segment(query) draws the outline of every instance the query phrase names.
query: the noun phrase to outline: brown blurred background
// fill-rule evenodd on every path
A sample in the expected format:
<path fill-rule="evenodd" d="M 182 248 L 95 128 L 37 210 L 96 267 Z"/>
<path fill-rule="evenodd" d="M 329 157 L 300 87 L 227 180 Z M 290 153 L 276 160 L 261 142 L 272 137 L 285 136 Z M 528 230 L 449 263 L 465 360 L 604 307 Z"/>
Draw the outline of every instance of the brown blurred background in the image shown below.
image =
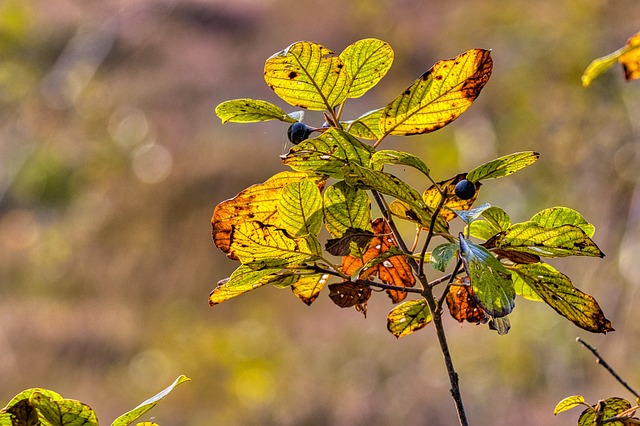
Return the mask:
<path fill-rule="evenodd" d="M 625 83 L 617 66 L 584 90 L 579 76 L 591 60 L 617 49 L 640 28 L 640 3 L 634 0 L 511 1 L 301 0 L 170 1 L 1 0 L 0 9 L 0 406 L 26 387 L 45 387 L 92 405 L 104 425 L 169 384 L 179 373 L 192 377 L 150 413 L 161 425 L 450 425 L 456 422 L 443 363 L 432 327 L 397 341 L 385 329 L 389 300 L 380 294 L 369 305 L 368 317 L 334 306 L 325 293 L 309 308 L 287 290 L 264 288 L 211 309 L 206 300 L 211 289 L 237 266 L 211 245 L 209 220 L 215 204 L 283 169 L 278 159 L 286 139 L 284 123 L 221 126 L 213 111 L 218 102 L 242 96 L 268 100 L 292 111 L 262 81 L 264 59 L 298 40 L 314 40 L 338 52 L 357 39 L 375 36 L 391 43 L 397 58 L 387 77 L 368 95 L 347 105 L 347 118 L 385 104 L 435 62 L 477 47 L 494 49 L 495 73 L 470 111 L 448 127 L 431 135 L 387 139 L 385 147 L 410 151 L 421 156 L 441 180 L 502 154 L 529 149 L 541 152 L 540 162 L 510 178 L 486 183 L 478 201 L 501 205 L 518 222 L 549 206 L 563 205 L 580 210 L 597 228 L 595 239 L 607 256 L 603 260 L 580 258 L 550 262 L 571 277 L 576 286 L 596 297 L 617 331 L 605 336 L 583 332 L 545 305 L 518 299 L 508 336 L 447 318 L 446 325 L 470 421 L 476 425 L 574 425 L 580 410 L 554 417 L 553 406 L 567 395 L 582 394 L 592 403 L 609 396 L 631 397 L 574 340 L 578 335 L 595 345 L 629 382 L 640 388 L 638 288 L 640 241 L 640 83 Z M 318 114 L 307 114 L 309 124 L 321 124 Z"/>

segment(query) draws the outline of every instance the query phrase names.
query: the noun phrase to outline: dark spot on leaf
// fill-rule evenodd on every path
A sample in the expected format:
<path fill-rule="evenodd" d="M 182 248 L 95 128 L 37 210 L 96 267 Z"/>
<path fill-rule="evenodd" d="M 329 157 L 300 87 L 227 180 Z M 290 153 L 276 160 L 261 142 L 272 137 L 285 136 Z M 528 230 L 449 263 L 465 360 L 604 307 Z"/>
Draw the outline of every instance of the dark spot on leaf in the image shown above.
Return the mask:
<path fill-rule="evenodd" d="M 404 91 L 403 94 L 403 95 L 407 96 L 411 94 L 411 91 L 408 89 Z"/>
<path fill-rule="evenodd" d="M 433 77 L 435 78 L 434 79 L 439 81 L 440 80 L 444 79 L 443 78 L 443 76 L 441 75 L 437 75 Z"/>
<path fill-rule="evenodd" d="M 341 63 L 337 65 L 337 68 L 342 69 L 344 65 L 344 64 Z"/>
<path fill-rule="evenodd" d="M 292 71 L 288 74 L 288 78 L 291 79 L 295 79 L 298 75 L 298 73 L 294 71 Z"/>

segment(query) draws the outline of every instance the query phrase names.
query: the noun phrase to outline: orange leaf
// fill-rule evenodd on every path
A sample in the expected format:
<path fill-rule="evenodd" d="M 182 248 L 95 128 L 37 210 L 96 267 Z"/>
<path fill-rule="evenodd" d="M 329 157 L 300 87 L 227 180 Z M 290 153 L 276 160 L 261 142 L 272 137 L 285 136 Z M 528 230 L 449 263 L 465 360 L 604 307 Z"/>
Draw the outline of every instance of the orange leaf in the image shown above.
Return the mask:
<path fill-rule="evenodd" d="M 620 56 L 618 60 L 624 68 L 626 80 L 633 80 L 640 79 L 640 32 L 628 39 L 626 46 L 635 46 L 635 48 Z"/>
<path fill-rule="evenodd" d="M 473 295 L 473 288 L 468 283 L 468 276 L 463 279 L 465 280 L 457 279 L 457 284 L 450 285 L 446 300 L 451 316 L 461 323 L 465 320 L 472 323 L 483 323 L 487 321 L 487 317 L 484 311 L 479 305 Z M 467 284 L 462 284 L 466 281 Z"/>
<path fill-rule="evenodd" d="M 343 257 L 342 270 L 346 275 L 352 275 L 360 268 L 369 261 L 380 255 L 388 250 L 392 247 L 397 247 L 398 245 L 386 220 L 382 218 L 378 218 L 372 224 L 373 232 L 375 235 L 371 240 L 366 251 L 360 259 L 350 255 Z M 413 287 L 416 281 L 412 273 L 411 268 L 405 257 L 401 255 L 393 256 L 378 264 L 364 271 L 359 275 L 363 278 L 369 278 L 378 275 L 383 283 L 400 287 Z M 395 290 L 387 290 L 387 293 L 394 303 L 398 303 L 406 298 L 406 292 Z"/>

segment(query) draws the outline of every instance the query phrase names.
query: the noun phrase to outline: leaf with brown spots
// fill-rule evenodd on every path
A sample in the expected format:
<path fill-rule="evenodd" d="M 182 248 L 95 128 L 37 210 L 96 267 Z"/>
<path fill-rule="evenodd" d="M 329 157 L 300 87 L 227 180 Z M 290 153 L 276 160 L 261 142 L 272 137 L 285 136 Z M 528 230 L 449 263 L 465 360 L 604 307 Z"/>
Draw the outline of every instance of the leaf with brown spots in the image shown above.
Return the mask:
<path fill-rule="evenodd" d="M 574 287 L 568 277 L 546 263 L 535 263 L 537 264 L 518 265 L 508 268 L 528 285 L 542 300 L 563 316 L 579 327 L 591 332 L 604 333 L 614 330 L 610 322 L 604 315 L 596 300 L 591 296 Z"/>
<path fill-rule="evenodd" d="M 447 198 L 444 205 L 447 209 L 443 208 L 440 212 L 440 216 L 447 221 L 453 220 L 457 215 L 452 210 L 466 210 L 470 209 L 477 198 L 481 182 L 474 182 L 476 191 L 473 197 L 464 201 L 455 195 L 455 187 L 457 183 L 466 178 L 466 172 L 455 176 L 447 180 L 439 182 L 438 184 Z M 423 199 L 427 205 L 435 209 L 441 201 L 441 195 L 436 186 L 433 185 L 423 192 Z"/>
<path fill-rule="evenodd" d="M 324 186 L 325 178 L 313 177 L 306 173 L 286 171 L 276 174 L 263 183 L 254 185 L 242 191 L 236 196 L 217 205 L 212 216 L 212 237 L 215 245 L 233 259 L 237 260 L 236 256 L 229 252 L 231 243 L 230 237 L 234 226 L 249 221 L 258 221 L 266 225 L 280 225 L 278 206 L 283 189 L 288 183 L 310 180 L 320 189 Z"/>
<path fill-rule="evenodd" d="M 473 295 L 473 289 L 469 284 L 468 276 L 461 279 L 457 279 L 456 284 L 450 285 L 446 296 L 446 300 L 451 316 L 461 323 L 465 320 L 472 323 L 485 323 L 488 317 Z"/>
<path fill-rule="evenodd" d="M 268 86 L 282 99 L 292 105 L 312 110 L 331 110 L 342 102 L 348 97 L 350 77 L 341 58 L 325 47 L 316 43 L 305 41 L 300 41 L 273 55 L 266 61 L 264 69 L 264 78 Z"/>
<path fill-rule="evenodd" d="M 398 247 L 397 243 L 387 222 L 382 218 L 378 218 L 372 224 L 373 232 L 375 235 L 370 242 L 367 250 L 361 259 L 350 255 L 343 257 L 342 270 L 346 275 L 353 275 L 366 264 L 375 258 L 382 255 L 393 247 Z M 360 274 L 363 278 L 369 278 L 377 275 L 384 283 L 400 287 L 413 287 L 416 281 L 412 273 L 411 268 L 404 255 L 396 255 L 374 265 Z M 406 298 L 406 292 L 394 290 L 387 290 L 387 293 L 394 303 L 398 303 Z"/>
<path fill-rule="evenodd" d="M 311 275 L 305 275 L 299 276 L 298 280 L 291 286 L 293 292 L 301 301 L 310 306 L 317 298 L 320 292 L 326 283 L 329 277 L 329 274 L 313 274 Z"/>
<path fill-rule="evenodd" d="M 427 133 L 438 129 L 450 123 L 463 113 L 477 97 L 491 75 L 493 64 L 489 50 L 474 49 L 466 52 L 453 59 L 439 61 L 429 70 L 421 76 L 401 94 L 387 105 L 382 115 L 379 126 L 383 135 L 410 135 Z"/>
<path fill-rule="evenodd" d="M 329 285 L 329 296 L 335 304 L 342 308 L 354 307 L 366 317 L 366 304 L 371 296 L 371 288 L 362 281 L 358 280 L 354 282 L 350 281 L 346 281 L 339 283 Z"/>

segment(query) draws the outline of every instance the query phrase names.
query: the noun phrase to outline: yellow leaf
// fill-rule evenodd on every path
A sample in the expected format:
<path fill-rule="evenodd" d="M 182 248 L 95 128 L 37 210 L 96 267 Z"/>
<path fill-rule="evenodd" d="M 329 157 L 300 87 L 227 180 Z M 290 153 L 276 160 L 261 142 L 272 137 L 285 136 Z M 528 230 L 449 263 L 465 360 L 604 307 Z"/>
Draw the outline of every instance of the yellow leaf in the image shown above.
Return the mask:
<path fill-rule="evenodd" d="M 292 44 L 286 49 L 275 54 L 266 61 L 264 69 L 264 77 L 267 84 L 280 98 L 292 105 L 312 110 L 331 110 L 347 98 L 349 77 L 342 60 L 330 50 L 319 44 L 305 41 L 301 41 Z"/>
<path fill-rule="evenodd" d="M 427 133 L 438 129 L 450 123 L 463 113 L 477 97 L 491 75 L 493 64 L 489 50 L 474 49 L 464 53 L 453 59 L 439 61 L 393 101 L 387 105 L 382 115 L 379 126 L 381 131 L 384 135 L 410 135 Z"/>

